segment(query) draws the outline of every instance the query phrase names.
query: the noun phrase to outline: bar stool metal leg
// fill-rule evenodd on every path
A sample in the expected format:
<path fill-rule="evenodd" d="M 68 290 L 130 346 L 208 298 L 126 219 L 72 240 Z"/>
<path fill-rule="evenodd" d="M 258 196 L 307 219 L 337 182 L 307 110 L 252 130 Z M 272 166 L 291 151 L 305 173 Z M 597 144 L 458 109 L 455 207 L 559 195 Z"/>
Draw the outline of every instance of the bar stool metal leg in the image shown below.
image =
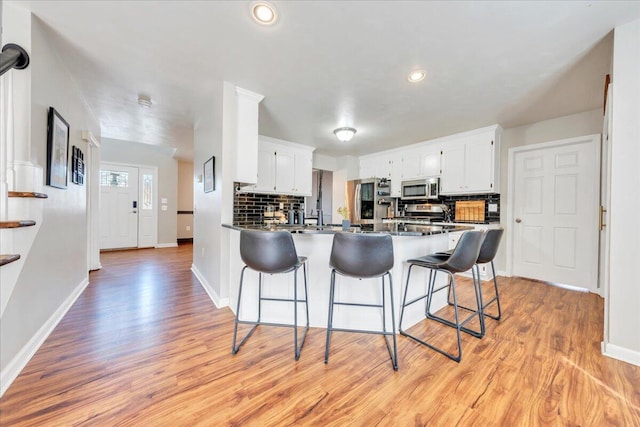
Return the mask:
<path fill-rule="evenodd" d="M 495 270 L 494 263 L 492 259 L 491 265 L 493 276 L 493 285 L 494 283 L 495 296 L 484 304 L 483 309 L 487 307 L 495 301 L 497 308 L 498 312 L 497 316 L 484 312 L 484 315 L 492 319 L 497 320 L 501 320 L 501 308 L 498 288 Z"/>
<path fill-rule="evenodd" d="M 241 300 L 243 281 L 244 276 L 247 266 L 244 266 L 241 272 L 240 282 L 238 294 L 237 307 L 235 320 L 234 327 L 234 333 L 232 345 L 232 354 L 236 354 L 244 343 L 252 334 L 257 327 L 259 324 L 255 324 L 243 338 L 240 343 L 236 347 L 238 325 L 239 321 Z M 261 281 L 261 275 L 259 279 Z M 260 315 L 258 314 L 258 320 Z"/>
<path fill-rule="evenodd" d="M 398 361 L 397 340 L 395 332 L 395 316 L 394 309 L 393 286 L 391 274 L 387 273 L 389 280 L 390 303 L 391 307 L 391 312 L 392 330 L 390 333 L 386 332 L 386 327 L 383 329 L 385 340 L 392 362 L 394 370 L 398 371 Z M 391 334 L 393 342 L 393 353 L 392 351 L 387 336 Z M 383 295 L 383 300 L 384 302 L 384 275 L 382 278 L 383 283 L 383 287 L 382 291 Z M 387 310 L 383 302 L 383 312 Z"/>
<path fill-rule="evenodd" d="M 331 336 L 333 328 L 333 317 L 334 303 L 335 281 L 335 270 L 332 270 L 331 274 L 330 289 L 330 293 L 328 313 L 328 321 L 326 341 L 325 350 L 325 357 L 324 361 L 326 365 L 328 363 L 330 344 Z"/>

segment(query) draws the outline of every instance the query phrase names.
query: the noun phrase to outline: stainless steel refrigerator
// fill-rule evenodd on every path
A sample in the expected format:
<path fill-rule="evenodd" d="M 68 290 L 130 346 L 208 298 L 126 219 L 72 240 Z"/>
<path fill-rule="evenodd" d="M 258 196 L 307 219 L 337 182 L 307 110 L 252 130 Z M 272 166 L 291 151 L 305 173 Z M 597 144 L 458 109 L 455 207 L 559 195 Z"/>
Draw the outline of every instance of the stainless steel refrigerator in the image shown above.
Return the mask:
<path fill-rule="evenodd" d="M 381 223 L 383 218 L 387 217 L 387 210 L 392 200 L 390 196 L 390 180 L 377 178 L 372 179 L 354 180 L 346 182 L 346 199 L 350 214 L 350 220 L 352 224 L 366 224 Z"/>

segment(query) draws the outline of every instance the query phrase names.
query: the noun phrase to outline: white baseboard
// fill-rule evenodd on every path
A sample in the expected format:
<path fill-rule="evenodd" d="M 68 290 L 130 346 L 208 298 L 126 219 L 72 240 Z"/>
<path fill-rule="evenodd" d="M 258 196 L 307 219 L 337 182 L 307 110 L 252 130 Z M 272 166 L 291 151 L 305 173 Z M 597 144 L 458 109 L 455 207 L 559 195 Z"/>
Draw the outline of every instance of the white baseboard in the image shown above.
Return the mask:
<path fill-rule="evenodd" d="M 165 248 L 176 247 L 179 245 L 176 243 L 163 243 L 155 245 L 155 248 Z"/>
<path fill-rule="evenodd" d="M 497 270 L 496 273 L 497 276 L 511 277 L 512 276 L 508 275 L 506 271 Z"/>
<path fill-rule="evenodd" d="M 229 298 L 220 298 L 219 296 L 204 277 L 198 269 L 192 263 L 191 270 L 194 274 L 216 307 L 217 308 L 227 307 L 229 304 Z"/>
<path fill-rule="evenodd" d="M 88 278 L 83 279 L 67 298 L 20 351 L 7 365 L 0 373 L 0 397 L 3 395 L 22 370 L 44 342 L 85 289 L 89 283 Z"/>
<path fill-rule="evenodd" d="M 632 350 L 609 343 L 604 341 L 601 343 L 602 353 L 604 355 L 628 363 L 638 366 L 640 366 L 640 352 Z"/>

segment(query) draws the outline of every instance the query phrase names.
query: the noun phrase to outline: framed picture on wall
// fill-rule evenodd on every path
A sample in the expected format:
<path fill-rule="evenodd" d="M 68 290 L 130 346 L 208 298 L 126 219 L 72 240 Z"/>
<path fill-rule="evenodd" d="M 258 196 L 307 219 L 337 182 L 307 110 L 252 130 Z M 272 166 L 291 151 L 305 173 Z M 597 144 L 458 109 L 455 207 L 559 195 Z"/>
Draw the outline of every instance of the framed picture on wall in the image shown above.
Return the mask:
<path fill-rule="evenodd" d="M 47 165 L 46 184 L 53 187 L 63 189 L 67 189 L 68 161 L 69 125 L 53 107 L 50 107 L 48 115 L 47 138 Z"/>
<path fill-rule="evenodd" d="M 204 163 L 204 192 L 206 193 L 211 192 L 215 190 L 215 157 L 213 156 Z"/>

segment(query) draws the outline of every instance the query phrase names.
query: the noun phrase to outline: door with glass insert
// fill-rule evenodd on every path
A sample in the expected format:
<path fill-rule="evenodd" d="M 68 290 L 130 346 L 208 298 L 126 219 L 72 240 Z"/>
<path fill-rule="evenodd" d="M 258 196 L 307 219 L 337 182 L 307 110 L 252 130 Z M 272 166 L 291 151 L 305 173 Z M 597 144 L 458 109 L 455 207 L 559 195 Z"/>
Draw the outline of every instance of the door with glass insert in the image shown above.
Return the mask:
<path fill-rule="evenodd" d="M 138 213 L 139 209 L 138 190 L 138 168 L 111 164 L 102 164 L 100 172 L 100 219 L 99 223 L 100 249 L 106 249 L 138 247 Z"/>

